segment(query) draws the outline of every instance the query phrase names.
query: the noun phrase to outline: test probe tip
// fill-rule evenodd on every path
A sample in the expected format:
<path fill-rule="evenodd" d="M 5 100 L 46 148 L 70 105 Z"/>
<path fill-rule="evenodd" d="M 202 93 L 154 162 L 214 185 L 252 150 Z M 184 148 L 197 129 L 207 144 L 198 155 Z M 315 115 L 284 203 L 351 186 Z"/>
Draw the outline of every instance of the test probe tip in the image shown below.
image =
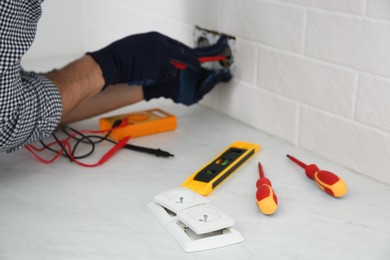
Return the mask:
<path fill-rule="evenodd" d="M 174 155 L 166 151 L 160 150 L 162 149 L 157 149 L 158 152 L 156 154 L 157 157 L 174 157 Z"/>

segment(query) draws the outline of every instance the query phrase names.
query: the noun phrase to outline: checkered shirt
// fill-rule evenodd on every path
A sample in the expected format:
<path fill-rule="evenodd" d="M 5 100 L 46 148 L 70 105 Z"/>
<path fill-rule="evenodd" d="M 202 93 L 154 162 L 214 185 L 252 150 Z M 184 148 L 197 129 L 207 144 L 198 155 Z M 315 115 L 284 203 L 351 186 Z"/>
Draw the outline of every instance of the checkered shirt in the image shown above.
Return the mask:
<path fill-rule="evenodd" d="M 20 64 L 20 61 L 25 52 L 30 48 L 35 36 L 37 23 L 41 15 L 41 4 L 44 0 L 0 0 L 0 152 L 6 151 L 9 152 L 16 150 L 31 142 L 41 139 L 51 134 L 58 126 L 62 111 L 61 95 L 53 83 L 42 75 L 30 72 L 23 71 Z"/>

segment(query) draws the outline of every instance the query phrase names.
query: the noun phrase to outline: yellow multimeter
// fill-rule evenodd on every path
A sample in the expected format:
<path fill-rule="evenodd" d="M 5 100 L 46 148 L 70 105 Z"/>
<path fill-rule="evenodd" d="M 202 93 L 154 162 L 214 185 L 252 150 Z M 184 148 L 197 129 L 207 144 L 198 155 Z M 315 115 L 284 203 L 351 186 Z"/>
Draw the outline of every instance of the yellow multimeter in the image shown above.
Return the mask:
<path fill-rule="evenodd" d="M 111 131 L 110 137 L 113 139 L 118 141 L 125 137 L 129 136 L 132 138 L 144 136 L 172 130 L 176 129 L 177 125 L 177 121 L 175 116 L 161 109 L 157 108 L 142 111 L 103 118 L 101 118 L 99 122 L 100 130 L 110 129 L 115 121 L 118 120 L 126 119 L 128 123 L 126 126 L 115 129 Z"/>
<path fill-rule="evenodd" d="M 243 164 L 255 154 L 259 151 L 261 145 L 252 143 L 244 142 L 236 142 L 232 144 L 209 163 L 196 172 L 186 179 L 182 186 L 182 187 L 186 187 L 202 195 L 208 195 L 218 186 L 229 177 L 233 173 Z"/>

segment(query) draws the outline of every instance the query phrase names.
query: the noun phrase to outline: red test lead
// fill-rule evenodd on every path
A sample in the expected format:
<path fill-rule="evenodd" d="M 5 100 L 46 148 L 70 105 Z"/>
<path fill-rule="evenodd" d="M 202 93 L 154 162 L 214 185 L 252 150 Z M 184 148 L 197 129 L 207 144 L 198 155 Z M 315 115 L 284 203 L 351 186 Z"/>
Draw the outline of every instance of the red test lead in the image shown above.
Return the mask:
<path fill-rule="evenodd" d="M 256 196 L 257 204 L 261 212 L 267 215 L 270 215 L 274 213 L 277 209 L 277 205 L 278 203 L 276 195 L 272 187 L 272 185 L 269 179 L 265 177 L 261 163 L 259 161 L 258 166 L 258 167 L 260 178 L 256 183 L 257 189 Z"/>
<path fill-rule="evenodd" d="M 313 179 L 318 186 L 324 191 L 330 195 L 337 197 L 341 197 L 345 195 L 348 189 L 346 184 L 343 180 L 333 173 L 328 171 L 321 170 L 314 164 L 307 165 L 297 159 L 293 156 L 287 155 L 288 158 L 297 164 L 304 169 L 306 174 L 308 178 Z"/>

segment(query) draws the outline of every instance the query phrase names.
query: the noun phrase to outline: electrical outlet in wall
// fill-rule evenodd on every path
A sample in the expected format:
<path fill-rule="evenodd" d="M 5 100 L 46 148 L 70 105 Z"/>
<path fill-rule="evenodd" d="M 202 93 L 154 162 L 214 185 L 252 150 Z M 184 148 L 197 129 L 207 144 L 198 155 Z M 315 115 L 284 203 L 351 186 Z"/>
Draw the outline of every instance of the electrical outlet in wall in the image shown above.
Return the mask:
<path fill-rule="evenodd" d="M 229 68 L 232 73 L 235 69 L 235 55 L 237 51 L 237 42 L 236 37 L 223 33 L 212 30 L 199 27 L 200 26 L 195 26 L 193 36 L 194 43 L 195 47 L 205 47 L 210 46 L 216 43 L 220 38 L 223 35 L 227 36 L 228 40 L 227 46 L 223 49 L 219 55 L 228 57 L 225 60 L 203 63 L 202 66 L 208 69 L 216 70 L 223 68 Z"/>

